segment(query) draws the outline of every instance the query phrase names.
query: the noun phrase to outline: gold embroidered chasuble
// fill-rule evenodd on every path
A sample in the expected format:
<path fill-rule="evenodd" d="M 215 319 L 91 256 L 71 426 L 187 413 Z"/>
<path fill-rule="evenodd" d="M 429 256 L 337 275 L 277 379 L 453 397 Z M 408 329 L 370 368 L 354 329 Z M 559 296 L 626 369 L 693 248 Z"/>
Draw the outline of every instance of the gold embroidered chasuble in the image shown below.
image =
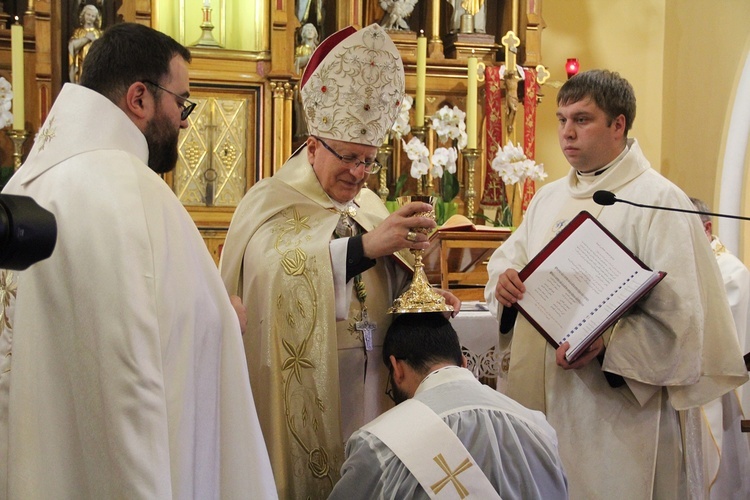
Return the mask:
<path fill-rule="evenodd" d="M 382 341 L 391 319 L 385 312 L 411 273 L 400 272 L 394 265 L 394 259 L 378 259 L 376 266 L 362 274 L 367 294 L 366 303 L 370 321 L 377 323 L 371 351 L 365 351 L 362 333 L 353 327 L 360 318 L 360 304 L 354 295 L 351 300 L 349 320 L 337 322 L 335 316 L 334 282 L 329 244 L 341 216 L 321 187 L 302 149 L 274 177 L 263 180 L 250 190 L 238 207 L 229 230 L 221 262 L 221 274 L 230 293 L 242 296 L 248 314 L 248 327 L 244 338 L 251 383 L 258 395 L 258 412 L 271 459 L 277 486 L 281 498 L 326 498 L 337 479 L 344 456 L 344 441 L 356 429 L 392 406 L 384 393 L 387 372 L 382 362 Z M 389 214 L 379 198 L 366 188 L 354 200 L 357 209 L 353 218 L 364 231 L 371 230 Z"/>

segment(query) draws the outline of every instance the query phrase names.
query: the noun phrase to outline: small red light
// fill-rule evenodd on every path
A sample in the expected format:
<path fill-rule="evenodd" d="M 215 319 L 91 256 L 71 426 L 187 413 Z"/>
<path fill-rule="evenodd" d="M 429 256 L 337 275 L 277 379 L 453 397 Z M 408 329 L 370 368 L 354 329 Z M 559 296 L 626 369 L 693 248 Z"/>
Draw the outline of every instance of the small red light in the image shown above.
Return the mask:
<path fill-rule="evenodd" d="M 577 58 L 568 58 L 565 67 L 568 78 L 569 78 L 575 75 L 579 72 L 580 66 L 579 62 Z"/>

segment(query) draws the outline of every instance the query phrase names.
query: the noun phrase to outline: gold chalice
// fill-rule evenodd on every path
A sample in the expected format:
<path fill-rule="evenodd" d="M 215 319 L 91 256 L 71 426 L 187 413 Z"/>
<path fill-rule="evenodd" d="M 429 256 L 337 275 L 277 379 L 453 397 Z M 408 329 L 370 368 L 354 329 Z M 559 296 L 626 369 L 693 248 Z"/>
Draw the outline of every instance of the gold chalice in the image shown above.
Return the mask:
<path fill-rule="evenodd" d="M 410 287 L 395 300 L 392 307 L 388 309 L 387 313 L 413 313 L 453 311 L 453 307 L 445 302 L 444 297 L 435 291 L 430 284 L 424 271 L 424 266 L 422 260 L 423 250 L 413 249 L 409 251 L 415 256 L 414 273 Z M 438 198 L 431 196 L 402 196 L 397 199 L 399 206 L 403 206 L 409 203 L 418 201 L 430 204 L 433 208 L 428 212 L 420 212 L 413 215 L 435 219 L 435 204 Z M 428 234 L 431 230 L 424 228 L 411 228 L 411 231 Z"/>

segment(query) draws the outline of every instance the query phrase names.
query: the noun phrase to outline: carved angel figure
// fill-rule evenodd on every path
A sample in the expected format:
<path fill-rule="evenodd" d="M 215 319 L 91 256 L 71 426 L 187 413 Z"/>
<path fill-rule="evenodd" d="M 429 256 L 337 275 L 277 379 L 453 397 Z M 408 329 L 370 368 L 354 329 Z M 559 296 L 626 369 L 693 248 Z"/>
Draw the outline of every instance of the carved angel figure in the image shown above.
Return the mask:
<path fill-rule="evenodd" d="M 409 30 L 410 28 L 404 19 L 410 16 L 418 0 L 379 0 L 379 4 L 385 13 L 379 24 L 386 30 Z"/>

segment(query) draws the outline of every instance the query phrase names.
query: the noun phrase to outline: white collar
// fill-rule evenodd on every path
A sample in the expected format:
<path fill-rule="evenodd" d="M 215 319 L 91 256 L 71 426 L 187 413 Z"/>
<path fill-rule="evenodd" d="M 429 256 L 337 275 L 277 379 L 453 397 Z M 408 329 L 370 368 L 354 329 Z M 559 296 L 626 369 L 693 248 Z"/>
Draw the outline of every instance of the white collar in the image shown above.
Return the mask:
<path fill-rule="evenodd" d="M 434 371 L 427 375 L 422 381 L 415 392 L 415 396 L 420 393 L 446 383 L 459 380 L 472 380 L 479 383 L 471 371 L 459 366 L 445 366 Z"/>

